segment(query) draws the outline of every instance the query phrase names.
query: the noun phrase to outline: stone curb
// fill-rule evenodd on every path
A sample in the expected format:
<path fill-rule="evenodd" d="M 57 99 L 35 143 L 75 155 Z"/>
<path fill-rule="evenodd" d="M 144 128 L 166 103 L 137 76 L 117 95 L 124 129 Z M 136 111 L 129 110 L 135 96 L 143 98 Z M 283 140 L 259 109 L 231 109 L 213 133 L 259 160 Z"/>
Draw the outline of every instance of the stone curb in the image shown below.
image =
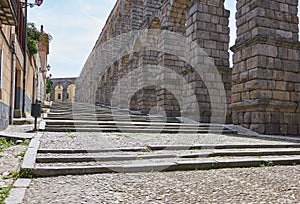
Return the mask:
<path fill-rule="evenodd" d="M 21 172 L 23 170 L 29 169 L 33 169 L 35 165 L 35 162 L 38 150 L 40 143 L 40 141 L 39 141 L 42 135 L 38 133 L 31 141 L 28 148 L 27 152 L 25 154 L 21 168 Z"/>
<path fill-rule="evenodd" d="M 22 179 L 20 178 L 15 181 L 14 186 L 11 190 L 8 197 L 5 199 L 5 203 L 8 204 L 22 204 L 24 196 L 25 196 L 26 190 L 29 186 L 31 181 L 31 179 Z M 39 148 L 40 143 L 39 139 L 40 139 L 42 135 L 38 133 L 33 138 L 30 143 L 23 159 L 23 161 L 20 172 L 21 171 L 28 170 L 32 170 L 34 167 L 38 148 Z"/>
<path fill-rule="evenodd" d="M 31 180 L 32 179 L 17 179 L 14 184 L 14 188 L 12 189 L 11 190 L 8 197 L 5 199 L 5 203 L 8 204 L 22 204 L 23 202 L 24 196 L 25 198 L 26 191 L 30 184 Z"/>

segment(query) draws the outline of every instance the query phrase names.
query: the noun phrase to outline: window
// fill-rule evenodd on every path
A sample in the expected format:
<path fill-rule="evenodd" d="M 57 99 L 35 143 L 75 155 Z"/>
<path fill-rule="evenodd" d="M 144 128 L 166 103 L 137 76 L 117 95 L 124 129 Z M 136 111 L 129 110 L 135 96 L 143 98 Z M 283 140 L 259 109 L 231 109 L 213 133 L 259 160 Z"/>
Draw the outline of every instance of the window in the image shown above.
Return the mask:
<path fill-rule="evenodd" d="M 59 101 L 61 98 L 61 93 L 58 93 L 58 97 L 57 97 Z"/>
<path fill-rule="evenodd" d="M 67 97 L 68 100 L 69 98 L 69 94 L 68 92 L 66 97 Z"/>

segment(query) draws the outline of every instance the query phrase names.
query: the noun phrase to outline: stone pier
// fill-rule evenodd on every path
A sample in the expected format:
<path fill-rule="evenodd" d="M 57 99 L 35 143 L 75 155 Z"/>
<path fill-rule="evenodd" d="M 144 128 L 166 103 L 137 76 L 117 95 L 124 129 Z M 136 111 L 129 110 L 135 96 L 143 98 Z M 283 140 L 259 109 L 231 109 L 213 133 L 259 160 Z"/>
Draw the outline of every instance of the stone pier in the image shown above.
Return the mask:
<path fill-rule="evenodd" d="M 164 114 L 168 117 L 180 117 L 206 123 L 234 123 L 264 134 L 300 135 L 300 129 L 300 75 L 299 71 L 300 49 L 297 11 L 298 1 L 294 0 L 285 1 L 279 0 L 270 1 L 258 0 L 240 0 L 236 2 L 237 11 L 236 15 L 237 35 L 236 43 L 231 49 L 234 53 L 234 67 L 230 69 L 229 60 L 229 20 L 230 12 L 224 8 L 224 0 L 118 0 L 109 17 L 77 81 L 77 101 L 112 106 L 116 108 L 133 110 L 145 114 L 152 112 Z"/>
<path fill-rule="evenodd" d="M 296 135 L 300 135 L 300 72 L 300 44 L 298 40 L 298 23 L 297 10 L 298 0 L 284 1 L 277 0 L 269 1 L 253 0 L 251 1 L 237 1 L 237 35 L 236 44 L 232 49 L 234 52 L 234 65 L 232 77 L 232 102 L 233 120 L 234 124 L 239 124 L 260 133 L 269 134 Z"/>

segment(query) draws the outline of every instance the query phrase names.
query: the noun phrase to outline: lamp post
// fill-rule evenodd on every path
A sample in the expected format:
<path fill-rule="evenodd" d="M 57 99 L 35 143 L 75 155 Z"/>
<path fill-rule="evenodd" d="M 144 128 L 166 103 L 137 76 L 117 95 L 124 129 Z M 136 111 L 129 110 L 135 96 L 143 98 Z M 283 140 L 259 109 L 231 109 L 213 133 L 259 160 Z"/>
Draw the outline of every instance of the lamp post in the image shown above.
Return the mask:
<path fill-rule="evenodd" d="M 24 40 L 23 51 L 24 55 L 23 68 L 23 93 L 22 110 L 22 115 L 25 116 L 26 116 L 25 112 L 26 98 L 26 88 L 25 90 L 26 82 L 26 75 L 27 57 L 27 8 L 28 6 L 31 8 L 35 6 L 41 6 L 43 2 L 43 0 L 35 0 L 35 2 L 33 3 L 28 3 L 28 0 L 25 0 L 25 2 L 20 2 L 20 6 L 25 9 L 24 16 L 24 27 L 25 25 L 24 34 Z"/>
<path fill-rule="evenodd" d="M 23 94 L 22 111 L 22 115 L 25 116 L 26 116 L 25 112 L 26 98 L 26 76 L 27 56 L 27 8 L 28 6 L 31 8 L 35 6 L 41 6 L 41 5 L 43 2 L 43 0 L 35 0 L 35 3 L 28 3 L 28 0 L 25 0 L 25 2 L 20 2 L 20 6 L 25 9 L 24 18 L 24 27 L 25 25 L 24 34 L 24 45 L 23 50 L 24 56 L 23 67 L 24 65 L 23 72 Z M 31 106 L 31 116 L 35 117 L 34 131 L 38 130 L 37 129 L 37 118 L 40 117 L 41 113 L 41 109 L 40 104 L 35 103 L 32 103 Z"/>
<path fill-rule="evenodd" d="M 41 67 L 36 69 L 36 86 L 35 91 L 36 96 L 35 103 L 32 103 L 31 108 L 31 116 L 35 118 L 34 127 L 33 131 L 37 131 L 37 118 L 40 117 L 41 117 L 41 105 L 38 100 L 38 94 L 40 90 L 41 92 L 41 87 L 39 87 L 39 75 L 40 73 L 44 73 L 48 71 L 50 71 L 50 65 L 47 65 L 46 68 L 46 70 L 42 70 L 42 68 Z M 44 90 L 45 93 L 45 83 L 43 88 Z"/>

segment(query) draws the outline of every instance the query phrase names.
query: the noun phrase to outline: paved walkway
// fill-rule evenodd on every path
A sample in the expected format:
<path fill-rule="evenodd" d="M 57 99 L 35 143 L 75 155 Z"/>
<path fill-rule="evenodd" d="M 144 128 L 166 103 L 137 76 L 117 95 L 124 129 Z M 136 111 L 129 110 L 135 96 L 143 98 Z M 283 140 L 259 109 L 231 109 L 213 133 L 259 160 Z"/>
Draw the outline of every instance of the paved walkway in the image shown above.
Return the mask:
<path fill-rule="evenodd" d="M 222 169 L 204 171 L 172 172 L 139 173 L 131 174 L 103 174 L 76 176 L 65 176 L 46 178 L 38 178 L 32 180 L 29 187 L 26 192 L 23 203 L 119 203 L 300 203 L 300 166 L 277 166 L 275 167 Z M 69 148 L 74 148 L 78 149 L 85 148 L 120 147 L 144 146 L 150 144 L 182 144 L 217 143 L 221 144 L 240 143 L 264 143 L 273 144 L 282 142 L 266 140 L 210 134 L 202 135 L 183 135 L 153 134 L 149 135 L 137 134 L 105 133 L 42 133 L 41 144 L 41 148 L 52 148 L 56 149 Z M 29 126 L 9 127 L 7 131 L 21 133 L 28 130 Z"/>
<path fill-rule="evenodd" d="M 49 178 L 39 178 L 32 181 L 25 198 L 24 203 L 46 203 L 136 203 L 138 204 L 143 203 L 205 203 L 300 203 L 300 166 L 295 166 L 281 167 L 252 168 L 226 169 L 203 171 L 156 173 L 114 174 L 89 175 L 79 176 L 68 176 Z"/>
<path fill-rule="evenodd" d="M 23 144 L 15 145 L 8 147 L 10 148 L 6 148 L 1 152 L 0 153 L 0 189 L 13 185 L 16 179 L 15 177 L 20 169 L 20 166 L 23 158 L 23 154 L 27 149 L 27 144 L 26 146 L 24 142 Z M 23 130 L 18 129 L 21 127 L 13 127 L 11 126 L 8 130 L 0 132 L 0 138 L 8 138 L 16 142 L 21 142 L 21 140 L 19 139 L 25 140 L 26 138 L 30 138 L 30 136 L 23 133 L 19 133 L 20 132 L 24 132 Z M 19 132 L 18 131 L 13 133 L 14 134 L 8 133 L 11 127 L 13 131 L 19 130 Z"/>

